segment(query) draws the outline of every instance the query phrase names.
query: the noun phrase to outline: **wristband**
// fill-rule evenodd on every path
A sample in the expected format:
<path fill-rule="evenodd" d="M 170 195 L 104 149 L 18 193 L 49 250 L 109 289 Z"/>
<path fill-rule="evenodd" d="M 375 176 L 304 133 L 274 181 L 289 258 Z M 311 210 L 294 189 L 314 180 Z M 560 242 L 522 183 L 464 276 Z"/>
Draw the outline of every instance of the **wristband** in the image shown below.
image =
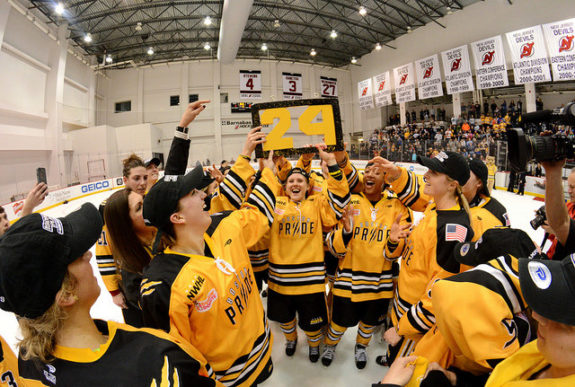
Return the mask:
<path fill-rule="evenodd" d="M 183 127 L 177 126 L 176 131 L 182 132 L 183 133 L 188 134 L 189 127 L 188 129 L 188 127 Z"/>

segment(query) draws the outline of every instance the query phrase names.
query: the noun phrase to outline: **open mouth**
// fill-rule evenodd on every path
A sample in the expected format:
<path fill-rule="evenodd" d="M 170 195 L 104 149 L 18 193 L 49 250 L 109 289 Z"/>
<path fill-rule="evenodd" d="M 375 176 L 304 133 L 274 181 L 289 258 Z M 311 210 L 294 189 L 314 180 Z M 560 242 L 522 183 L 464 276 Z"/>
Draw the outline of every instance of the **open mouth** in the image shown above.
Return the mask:
<path fill-rule="evenodd" d="M 371 187 L 375 186 L 375 181 L 366 181 L 365 183 L 366 187 Z"/>
<path fill-rule="evenodd" d="M 292 188 L 291 190 L 292 194 L 299 194 L 301 191 L 301 189 L 299 188 Z"/>

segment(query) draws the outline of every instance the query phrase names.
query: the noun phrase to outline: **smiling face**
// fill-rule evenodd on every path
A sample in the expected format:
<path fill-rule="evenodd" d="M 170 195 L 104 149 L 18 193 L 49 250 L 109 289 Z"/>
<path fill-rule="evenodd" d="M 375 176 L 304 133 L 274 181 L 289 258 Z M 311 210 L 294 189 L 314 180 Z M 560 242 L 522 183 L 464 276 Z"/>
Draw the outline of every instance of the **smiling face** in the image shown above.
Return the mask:
<path fill-rule="evenodd" d="M 157 181 L 159 177 L 159 170 L 157 166 L 153 163 L 150 163 L 148 167 L 146 169 L 148 177 L 147 180 L 153 184 L 153 183 L 157 182 Z"/>
<path fill-rule="evenodd" d="M 454 184 L 448 180 L 448 175 L 434 171 L 430 169 L 424 174 L 425 185 L 424 189 L 424 193 L 433 197 L 436 199 L 442 197 L 449 191 L 449 187 Z"/>
<path fill-rule="evenodd" d="M 209 213 L 206 209 L 205 199 L 207 195 L 203 190 L 197 190 L 193 189 L 190 193 L 179 200 L 178 205 L 178 211 L 173 214 L 171 219 L 175 226 L 178 225 L 184 225 L 193 232 L 203 234 L 207 229 L 211 223 L 211 218 Z"/>
<path fill-rule="evenodd" d="M 384 182 L 384 175 L 382 171 L 378 168 L 377 169 L 374 165 L 366 167 L 364 174 L 364 187 L 363 191 L 366 195 L 370 195 L 381 194 Z"/>
<path fill-rule="evenodd" d="M 294 173 L 288 177 L 285 188 L 287 194 L 290 199 L 295 202 L 300 202 L 304 200 L 309 186 L 306 177 L 299 173 Z"/>

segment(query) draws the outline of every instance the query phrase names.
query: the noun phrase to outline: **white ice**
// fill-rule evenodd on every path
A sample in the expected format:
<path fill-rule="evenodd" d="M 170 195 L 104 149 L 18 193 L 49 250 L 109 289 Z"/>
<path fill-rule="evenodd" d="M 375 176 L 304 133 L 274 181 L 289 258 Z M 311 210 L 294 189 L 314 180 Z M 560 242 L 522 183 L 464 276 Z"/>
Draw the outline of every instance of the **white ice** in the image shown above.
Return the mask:
<path fill-rule="evenodd" d="M 274 337 L 272 356 L 274 364 L 274 371 L 272 375 L 262 386 L 272 386 L 276 387 L 291 386 L 321 386 L 329 384 L 331 387 L 355 385 L 360 386 L 368 386 L 381 379 L 388 369 L 375 363 L 375 357 L 385 351 L 385 345 L 382 341 L 380 334 L 373 338 L 368 350 L 368 362 L 365 369 L 359 371 L 355 366 L 353 352 L 357 328 L 352 328 L 347 331 L 337 348 L 336 357 L 330 367 L 324 367 L 320 362 L 313 364 L 308 360 L 308 350 L 303 332 L 299 331 L 299 341 L 296 353 L 293 357 L 287 357 L 284 352 L 284 338 L 277 323 L 272 323 L 272 329 Z M 544 203 L 536 200 L 531 196 L 520 196 L 496 189 L 493 194 L 508 210 L 512 226 L 526 231 L 537 244 L 541 243 L 543 232 L 540 228 L 535 232 L 528 223 L 533 217 L 535 210 Z M 94 257 L 92 263 L 94 271 L 102 290 L 99 298 L 91 311 L 92 317 L 123 322 L 122 314 L 119 308 L 115 306 L 98 273 Z M 17 322 L 13 314 L 0 310 L 0 333 L 15 351 L 19 333 Z M 73 201 L 64 205 L 48 210 L 45 214 L 57 217 L 64 216 L 86 202 L 92 202 L 97 206 L 101 201 L 109 196 L 112 192 L 106 192 Z"/>

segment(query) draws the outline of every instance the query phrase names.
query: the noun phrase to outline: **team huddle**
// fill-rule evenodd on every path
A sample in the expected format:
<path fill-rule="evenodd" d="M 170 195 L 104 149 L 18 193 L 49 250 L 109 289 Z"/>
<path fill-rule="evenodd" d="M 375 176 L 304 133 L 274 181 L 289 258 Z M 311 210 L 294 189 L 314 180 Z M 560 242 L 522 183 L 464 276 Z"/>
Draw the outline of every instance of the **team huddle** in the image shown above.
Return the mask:
<path fill-rule="evenodd" d="M 377 363 L 391 367 L 382 385 L 402 385 L 428 380 L 431 385 L 502 385 L 508 374 L 493 372 L 498 381 L 487 380 L 498 364 L 524 348 L 532 349 L 537 330 L 523 282 L 547 264 L 539 263 L 539 249 L 522 230 L 511 229 L 506 209 L 490 195 L 487 166 L 480 160 L 469 160 L 455 152 L 441 152 L 431 158 L 421 156 L 416 160 L 428 169 L 423 177 L 380 157 L 373 158 L 360 174 L 345 151 L 328 152 L 321 145 L 300 157 L 295 168 L 283 157 L 260 158 L 258 171 L 249 164 L 254 151 L 266 138 L 259 127 L 250 131 L 238 161 L 225 173 L 197 166 L 185 175 L 190 145 L 188 127 L 209 101 L 190 103 L 175 133 L 162 178 L 157 180 L 158 160 L 143 161 L 134 155 L 124 162 L 125 189 L 115 192 L 97 209 L 89 204 L 59 220 L 40 214 L 27 215 L 8 228 L 0 240 L 0 308 L 17 314 L 22 333 L 18 359 L 2 341 L 0 382 L 8 385 L 157 386 L 256 386 L 273 374 L 271 321 L 280 324 L 286 356 L 294 356 L 301 342 L 296 327 L 304 331 L 310 362 L 331 366 L 339 342 L 347 329 L 358 325 L 353 357 L 358 370 L 366 367 L 368 346 L 377 327 L 383 326 L 388 351 L 377 358 Z M 93 320 L 89 313 L 100 292 L 90 267 L 90 248 L 96 243 L 97 267 L 116 305 L 121 306 L 126 324 Z M 321 160 L 322 172 L 311 171 L 311 162 L 316 152 Z M 267 282 L 267 298 L 259 295 Z M 424 213 L 417 224 L 414 211 Z"/>

